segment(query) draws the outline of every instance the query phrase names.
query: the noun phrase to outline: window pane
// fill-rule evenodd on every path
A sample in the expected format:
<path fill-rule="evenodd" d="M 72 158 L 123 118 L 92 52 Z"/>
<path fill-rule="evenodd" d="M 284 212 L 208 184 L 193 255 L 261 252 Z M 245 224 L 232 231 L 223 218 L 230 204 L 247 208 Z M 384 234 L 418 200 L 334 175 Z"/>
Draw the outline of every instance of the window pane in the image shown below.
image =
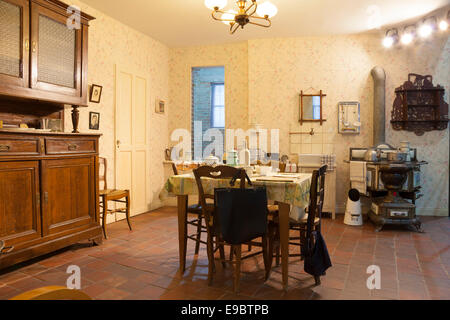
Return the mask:
<path fill-rule="evenodd" d="M 225 104 L 225 99 L 224 94 L 225 96 L 224 89 L 224 85 L 214 85 L 214 91 L 213 89 L 214 94 L 213 101 L 214 106 L 224 106 Z"/>
<path fill-rule="evenodd" d="M 225 109 L 222 105 L 221 107 L 214 107 L 213 112 L 213 127 L 218 128 L 224 128 L 225 126 Z"/>

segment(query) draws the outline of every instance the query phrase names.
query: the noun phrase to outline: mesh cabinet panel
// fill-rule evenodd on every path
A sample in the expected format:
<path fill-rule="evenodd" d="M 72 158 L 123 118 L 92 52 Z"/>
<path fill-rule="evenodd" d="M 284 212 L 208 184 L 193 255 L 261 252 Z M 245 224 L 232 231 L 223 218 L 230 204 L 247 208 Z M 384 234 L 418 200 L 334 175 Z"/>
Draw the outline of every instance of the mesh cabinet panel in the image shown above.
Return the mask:
<path fill-rule="evenodd" d="M 75 80 L 76 36 L 76 30 L 69 29 L 66 25 L 53 20 L 45 16 L 39 15 L 39 43 L 38 66 L 38 81 L 73 88 L 75 87 Z"/>
<path fill-rule="evenodd" d="M 5 1 L 0 1 L 0 34 L 1 32 L 0 41 L 0 73 L 13 76 L 20 77 L 21 49 L 21 8 Z"/>

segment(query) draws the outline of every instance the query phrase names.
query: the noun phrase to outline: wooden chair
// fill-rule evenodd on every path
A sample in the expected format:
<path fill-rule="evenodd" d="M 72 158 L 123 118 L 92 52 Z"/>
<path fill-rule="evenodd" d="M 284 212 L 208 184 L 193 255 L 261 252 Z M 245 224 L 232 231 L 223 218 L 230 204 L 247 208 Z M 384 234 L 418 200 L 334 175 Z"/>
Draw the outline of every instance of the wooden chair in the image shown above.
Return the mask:
<path fill-rule="evenodd" d="M 99 177 L 99 181 L 104 183 L 104 189 L 100 191 L 100 208 L 102 208 L 102 212 L 100 213 L 102 220 L 102 227 L 105 239 L 107 239 L 106 226 L 106 220 L 108 214 L 121 213 L 125 213 L 128 225 L 130 230 L 132 231 L 132 228 L 130 218 L 130 190 L 124 190 L 108 189 L 107 180 L 107 160 L 104 158 L 99 158 L 99 163 L 101 167 L 103 164 L 103 170 Z M 108 209 L 108 202 L 110 201 L 117 203 L 125 204 L 127 206 L 125 208 L 113 209 Z"/>
<path fill-rule="evenodd" d="M 322 213 L 325 191 L 325 179 L 328 166 L 326 165 L 313 172 L 310 194 L 310 200 L 306 216 L 300 221 L 290 219 L 290 229 L 299 232 L 299 237 L 289 237 L 290 245 L 300 246 L 300 254 L 290 254 L 289 257 L 296 257 L 300 256 L 303 260 L 306 253 L 306 239 L 312 237 L 312 232 L 321 230 Z M 278 221 L 278 217 L 275 213 L 269 223 L 269 257 L 272 252 L 272 257 L 269 262 L 271 266 L 272 262 L 274 249 L 275 249 L 276 264 L 279 265 L 280 255 L 279 228 Z M 320 285 L 320 276 L 316 281 L 316 285 Z M 290 242 L 296 240 L 299 242 Z"/>
<path fill-rule="evenodd" d="M 203 225 L 203 221 L 202 208 L 200 202 L 200 197 L 198 203 L 194 205 L 188 206 L 187 211 L 188 215 L 186 217 L 186 224 L 196 227 L 196 233 L 191 235 L 187 235 L 187 238 L 196 242 L 195 252 L 196 256 L 199 252 L 200 244 L 207 244 L 207 242 L 201 239 L 202 233 L 206 233 L 206 226 Z M 176 164 L 172 161 L 171 164 L 174 175 L 179 175 L 179 171 Z M 192 220 L 189 220 L 188 214 L 194 215 L 196 217 Z"/>
<path fill-rule="evenodd" d="M 232 245 L 225 242 L 222 238 L 219 232 L 216 231 L 216 226 L 214 222 L 215 203 L 207 203 L 207 199 L 214 200 L 214 194 L 206 194 L 201 180 L 202 178 L 223 179 L 232 179 L 240 174 L 240 188 L 245 189 L 246 183 L 245 174 L 245 170 L 243 170 L 228 166 L 218 166 L 216 167 L 204 166 L 194 170 L 194 172 L 200 196 L 200 203 L 202 207 L 202 211 L 206 222 L 208 238 L 207 242 L 208 260 L 208 283 L 212 286 L 213 276 L 215 269 L 215 262 L 214 253 L 219 250 L 220 254 L 220 260 L 225 268 L 227 262 L 234 265 L 234 291 L 238 293 L 240 282 L 240 273 L 241 261 L 255 256 L 262 253 L 264 257 L 264 263 L 266 268 L 268 267 L 267 250 L 268 242 L 266 236 L 263 236 L 262 243 L 254 241 L 246 244 L 258 247 L 262 247 L 262 251 L 250 254 L 242 258 L 242 252 L 241 245 Z M 231 246 L 230 251 L 230 260 L 225 260 L 225 245 Z M 268 214 L 266 212 L 261 214 Z M 235 259 L 233 262 L 233 255 Z"/>
<path fill-rule="evenodd" d="M 21 301 L 30 300 L 42 300 L 46 301 L 63 300 L 93 300 L 89 296 L 81 291 L 68 289 L 67 287 L 55 286 L 48 286 L 50 287 L 45 287 L 32 290 L 19 295 L 9 300 L 17 300 Z"/>

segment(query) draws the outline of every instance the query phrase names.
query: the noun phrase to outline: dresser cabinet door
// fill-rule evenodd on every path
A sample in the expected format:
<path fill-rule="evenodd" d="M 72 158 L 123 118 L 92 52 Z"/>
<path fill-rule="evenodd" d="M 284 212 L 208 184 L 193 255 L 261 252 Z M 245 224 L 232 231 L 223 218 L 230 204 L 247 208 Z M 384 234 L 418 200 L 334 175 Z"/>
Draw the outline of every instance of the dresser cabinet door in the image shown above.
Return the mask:
<path fill-rule="evenodd" d="M 32 16 L 31 71 L 31 86 L 32 88 L 68 96 L 81 97 L 82 67 L 82 40 L 83 36 L 82 31 L 83 27 L 79 29 L 72 29 L 67 27 L 67 21 L 70 14 L 64 15 L 43 7 L 33 2 L 31 6 Z"/>
<path fill-rule="evenodd" d="M 95 180 L 95 165 L 93 156 L 88 158 L 53 160 L 46 160 L 42 161 L 43 173 L 43 209 L 44 235 L 50 235 L 63 232 L 77 228 L 81 228 L 91 226 L 95 223 Z"/>
<path fill-rule="evenodd" d="M 20 249 L 23 243 L 42 237 L 41 228 L 39 185 L 39 161 L 28 161 L 26 162 L 0 162 L 0 239 L 5 240 L 7 246 L 14 246 L 15 250 Z"/>
<path fill-rule="evenodd" d="M 0 0 L 0 86 L 12 89 L 18 87 L 25 88 L 29 86 L 29 4 L 28 0 Z"/>

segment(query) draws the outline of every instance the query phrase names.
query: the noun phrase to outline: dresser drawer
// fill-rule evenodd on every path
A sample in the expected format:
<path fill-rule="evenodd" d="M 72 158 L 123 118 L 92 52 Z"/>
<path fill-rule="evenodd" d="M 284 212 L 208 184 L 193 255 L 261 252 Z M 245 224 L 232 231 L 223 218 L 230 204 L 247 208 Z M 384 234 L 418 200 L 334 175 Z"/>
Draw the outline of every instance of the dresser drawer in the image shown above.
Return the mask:
<path fill-rule="evenodd" d="M 46 154 L 50 155 L 69 154 L 73 154 L 96 153 L 97 151 L 97 146 L 96 139 L 79 139 L 55 138 L 49 139 L 48 137 L 45 141 L 46 150 Z"/>
<path fill-rule="evenodd" d="M 39 139 L 24 139 L 4 138 L 0 138 L 0 156 L 25 155 L 40 155 L 39 144 Z"/>

